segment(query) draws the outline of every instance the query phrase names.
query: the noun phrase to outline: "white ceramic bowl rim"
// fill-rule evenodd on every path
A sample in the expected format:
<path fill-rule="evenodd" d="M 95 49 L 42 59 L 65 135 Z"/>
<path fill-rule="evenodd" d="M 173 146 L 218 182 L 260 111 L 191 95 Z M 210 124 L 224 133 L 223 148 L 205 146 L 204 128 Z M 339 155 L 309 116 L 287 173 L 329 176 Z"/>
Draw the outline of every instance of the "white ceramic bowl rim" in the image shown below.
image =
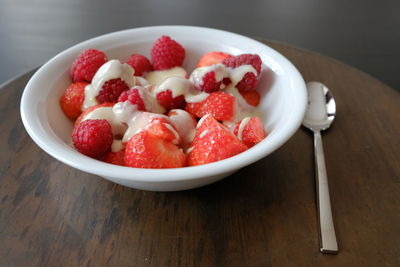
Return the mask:
<path fill-rule="evenodd" d="M 153 26 L 119 31 L 94 38 L 76 45 L 62 52 L 50 60 L 45 64 L 35 73 L 26 86 L 21 101 L 21 117 L 27 131 L 32 138 L 42 149 L 55 158 L 66 164 L 83 171 L 101 176 L 116 177 L 122 180 L 129 180 L 133 179 L 137 181 L 150 182 L 176 181 L 194 179 L 201 177 L 227 173 L 250 164 L 264 157 L 284 144 L 296 131 L 299 128 L 305 113 L 307 96 L 304 82 L 301 75 L 289 60 L 276 51 L 262 43 L 246 37 L 237 34 L 215 29 L 189 26 Z M 152 31 L 158 32 L 164 28 L 177 32 L 182 31 L 190 31 L 199 34 L 212 31 L 212 32 L 243 38 L 248 42 L 255 46 L 263 46 L 271 55 L 279 60 L 281 65 L 291 73 L 292 84 L 299 84 L 299 88 L 294 92 L 298 100 L 297 104 L 291 107 L 291 111 L 292 115 L 285 124 L 278 129 L 284 137 L 266 142 L 262 142 L 250 149 L 238 155 L 221 161 L 199 166 L 170 169 L 145 169 L 125 167 L 109 164 L 96 160 L 92 159 L 74 151 L 65 150 L 65 143 L 57 138 L 54 138 L 55 133 L 50 133 L 46 131 L 44 126 L 47 122 L 41 121 L 32 114 L 32 103 L 30 103 L 31 89 L 38 85 L 38 77 L 45 73 L 56 65 L 60 58 L 69 55 L 77 54 L 82 51 L 82 47 L 87 47 L 101 39 L 117 39 L 129 32 Z"/>

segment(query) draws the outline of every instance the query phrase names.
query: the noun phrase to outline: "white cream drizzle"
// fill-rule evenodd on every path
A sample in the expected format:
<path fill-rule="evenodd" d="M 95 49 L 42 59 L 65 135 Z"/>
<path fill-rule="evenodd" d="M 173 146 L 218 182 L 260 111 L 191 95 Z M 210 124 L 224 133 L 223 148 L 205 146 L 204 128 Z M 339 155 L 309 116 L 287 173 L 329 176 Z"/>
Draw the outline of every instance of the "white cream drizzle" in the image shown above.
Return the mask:
<path fill-rule="evenodd" d="M 251 118 L 249 117 L 245 117 L 241 122 L 239 125 L 238 132 L 237 136 L 239 140 L 242 140 L 242 137 L 243 131 L 246 126 Z"/>
<path fill-rule="evenodd" d="M 185 146 L 189 145 L 193 140 L 196 133 L 196 123 L 188 112 L 185 111 L 180 109 L 174 109 L 169 112 L 173 115 L 169 116 L 171 123 L 174 125 L 178 132 L 180 137 L 181 137 L 181 143 L 184 147 Z"/>
<path fill-rule="evenodd" d="M 186 70 L 180 67 L 176 67 L 166 70 L 152 71 L 145 74 L 144 77 L 149 83 L 155 86 L 157 86 L 163 82 L 167 78 L 176 76 L 179 77 L 186 78 L 187 74 Z"/>

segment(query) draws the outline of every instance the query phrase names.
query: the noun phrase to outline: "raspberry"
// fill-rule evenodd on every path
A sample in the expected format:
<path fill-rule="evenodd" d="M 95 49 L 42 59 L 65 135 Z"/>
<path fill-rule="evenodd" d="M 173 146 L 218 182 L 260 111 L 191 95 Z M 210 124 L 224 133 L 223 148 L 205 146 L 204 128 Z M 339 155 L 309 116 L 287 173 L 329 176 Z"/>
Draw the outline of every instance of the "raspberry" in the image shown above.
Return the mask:
<path fill-rule="evenodd" d="M 137 76 L 142 76 L 145 72 L 149 72 L 152 71 L 152 67 L 150 62 L 145 56 L 138 54 L 132 54 L 126 63 L 130 65 L 135 71 L 134 75 L 135 74 Z"/>
<path fill-rule="evenodd" d="M 117 102 L 120 95 L 125 91 L 129 90 L 128 86 L 122 79 L 118 78 L 117 79 L 113 79 L 106 82 L 104 84 L 102 88 L 96 98 L 100 103 L 107 102 L 115 103 Z"/>
<path fill-rule="evenodd" d="M 75 120 L 82 113 L 81 108 L 85 97 L 84 88 L 89 84 L 85 82 L 75 82 L 77 83 L 72 83 L 65 91 L 63 95 L 61 96 L 60 101 L 60 106 L 66 116 L 71 119 Z"/>
<path fill-rule="evenodd" d="M 76 125 L 73 131 L 72 136 L 72 140 L 75 147 L 79 152 L 93 158 L 98 158 L 105 154 L 110 148 L 113 141 L 113 137 L 112 130 L 110 123 L 106 120 L 102 119 L 96 119 L 94 120 L 88 119 Z"/>
<path fill-rule="evenodd" d="M 167 109 L 168 111 L 172 109 L 184 109 L 186 105 L 186 103 L 185 99 L 183 95 L 180 95 L 174 98 L 173 99 L 172 91 L 170 90 L 166 90 L 159 93 L 158 93 L 156 97 L 160 105 Z"/>
<path fill-rule="evenodd" d="M 203 91 L 209 93 L 216 91 L 218 91 L 221 85 L 221 81 L 217 82 L 216 78 L 216 74 L 215 71 L 210 71 L 205 74 L 202 79 L 202 83 L 200 86 L 201 91 Z"/>
<path fill-rule="evenodd" d="M 156 40 L 151 50 L 151 58 L 154 70 L 163 70 L 172 68 L 178 66 L 182 66 L 183 61 L 185 57 L 185 49 L 178 43 L 172 39 L 168 36 L 162 36 Z"/>
<path fill-rule="evenodd" d="M 213 65 L 219 63 L 221 63 L 224 59 L 232 57 L 232 55 L 226 53 L 220 52 L 209 52 L 205 54 L 204 54 L 200 60 L 199 61 L 196 67 L 201 67 Z"/>
<path fill-rule="evenodd" d="M 254 73 L 249 72 L 245 74 L 242 79 L 239 83 L 237 83 L 236 87 L 241 93 L 246 92 L 252 91 L 256 90 L 258 83 L 259 79 L 254 75 Z"/>
<path fill-rule="evenodd" d="M 124 102 L 128 100 L 131 103 L 136 105 L 138 110 L 142 111 L 146 111 L 145 103 L 144 102 L 139 92 L 139 90 L 136 86 L 135 88 L 132 88 L 127 91 L 125 91 L 119 96 L 118 101 L 119 102 Z"/>
<path fill-rule="evenodd" d="M 262 62 L 260 57 L 256 54 L 243 54 L 225 59 L 221 62 L 226 66 L 231 68 L 235 68 L 238 67 L 242 65 L 252 65 L 259 75 L 261 71 L 261 66 Z"/>
<path fill-rule="evenodd" d="M 70 75 L 73 82 L 80 82 L 84 81 L 91 82 L 93 77 L 97 71 L 100 67 L 102 65 L 107 62 L 107 58 L 104 52 L 99 51 L 94 49 L 87 49 L 77 56 L 72 64 L 70 71 Z"/>
<path fill-rule="evenodd" d="M 251 72 L 246 73 L 240 81 L 236 85 L 236 86 L 240 92 L 244 92 L 251 91 L 256 89 L 261 71 L 261 66 L 262 62 L 260 57 L 255 54 L 244 54 L 237 56 L 225 59 L 222 63 L 226 66 L 230 68 L 236 68 L 242 65 L 252 65 L 256 71 L 257 75 Z"/>

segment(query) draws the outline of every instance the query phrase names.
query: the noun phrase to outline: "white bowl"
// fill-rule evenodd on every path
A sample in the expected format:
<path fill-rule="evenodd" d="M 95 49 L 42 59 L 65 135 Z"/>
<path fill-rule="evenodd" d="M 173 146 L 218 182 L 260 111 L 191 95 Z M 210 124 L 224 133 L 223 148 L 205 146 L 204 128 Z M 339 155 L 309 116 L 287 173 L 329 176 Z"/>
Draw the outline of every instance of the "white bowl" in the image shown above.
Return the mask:
<path fill-rule="evenodd" d="M 295 132 L 299 128 L 305 112 L 307 95 L 305 84 L 298 70 L 283 56 L 269 47 L 255 40 L 233 33 L 214 29 L 184 26 L 157 26 L 126 30 L 104 35 L 78 44 L 68 49 L 51 59 L 38 70 L 26 85 L 21 102 L 21 112 L 22 120 L 27 131 L 34 141 L 47 153 L 66 164 L 86 172 L 104 177 L 106 179 L 125 186 L 139 189 L 157 191 L 173 191 L 194 188 L 215 182 L 256 161 L 266 156 L 284 144 Z M 179 42 L 186 49 L 185 68 L 191 71 L 202 54 L 211 51 L 222 51 L 236 55 L 243 53 L 256 53 L 263 59 L 263 72 L 259 87 L 262 99 L 259 107 L 263 115 L 262 120 L 269 134 L 267 138 L 252 148 L 236 156 L 217 162 L 201 166 L 170 169 L 144 169 L 124 167 L 105 163 L 88 157 L 76 151 L 71 145 L 70 136 L 73 124 L 68 120 L 59 107 L 59 99 L 65 89 L 71 82 L 69 75 L 69 68 L 75 57 L 85 49 L 92 48 L 104 51 L 110 59 L 114 58 L 123 60 L 133 53 L 139 53 L 148 56 L 153 42 L 162 35 L 168 35 Z"/>

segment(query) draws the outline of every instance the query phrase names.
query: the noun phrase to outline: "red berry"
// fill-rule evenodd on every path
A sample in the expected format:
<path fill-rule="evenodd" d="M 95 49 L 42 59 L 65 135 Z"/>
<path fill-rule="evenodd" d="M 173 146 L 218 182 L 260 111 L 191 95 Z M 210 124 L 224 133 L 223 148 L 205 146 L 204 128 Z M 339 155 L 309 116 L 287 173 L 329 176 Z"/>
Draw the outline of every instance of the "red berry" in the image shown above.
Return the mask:
<path fill-rule="evenodd" d="M 139 91 L 138 87 L 133 87 L 135 88 L 132 88 L 127 91 L 125 91 L 119 96 L 118 101 L 119 102 L 124 102 L 128 100 L 131 103 L 137 105 L 137 109 L 141 111 L 146 111 L 145 103 L 144 102 L 139 92 Z"/>
<path fill-rule="evenodd" d="M 65 91 L 63 95 L 61 96 L 60 101 L 60 106 L 66 116 L 71 119 L 75 120 L 82 112 L 81 108 L 84 101 L 85 95 L 84 89 L 89 84 L 85 82 L 75 82 L 77 83 L 72 83 Z"/>
<path fill-rule="evenodd" d="M 135 71 L 135 73 L 133 73 L 137 76 L 141 76 L 146 72 L 148 72 L 152 71 L 152 66 L 150 62 L 145 56 L 138 54 L 132 54 L 126 63 L 130 65 Z"/>
<path fill-rule="evenodd" d="M 213 92 L 204 100 L 200 102 L 194 103 L 188 103 L 186 106 L 186 110 L 194 116 L 200 118 L 206 115 L 211 115 L 216 119 L 220 121 L 232 120 L 234 114 L 234 110 L 235 98 L 231 95 L 227 93 L 223 92 Z"/>
<path fill-rule="evenodd" d="M 97 119 L 93 120 L 89 119 L 82 122 L 75 126 L 72 135 L 72 140 L 75 147 L 79 152 L 93 158 L 98 158 L 104 155 L 110 148 L 113 142 L 113 138 L 112 129 L 110 124 L 107 120 L 101 119 Z"/>
<path fill-rule="evenodd" d="M 151 120 L 150 124 L 146 127 L 147 131 L 154 135 L 159 137 L 164 140 L 170 141 L 176 144 L 178 144 L 180 140 L 177 130 L 166 118 L 155 118 Z"/>
<path fill-rule="evenodd" d="M 245 92 L 241 92 L 241 94 L 248 104 L 254 106 L 258 106 L 260 101 L 260 94 L 256 91 L 247 91 Z"/>
<path fill-rule="evenodd" d="M 125 153 L 125 162 L 127 166 L 138 168 L 175 168 L 184 167 L 186 162 L 186 154 L 178 147 L 171 142 L 163 139 L 150 133 L 147 131 L 142 131 L 132 136 L 126 146 Z"/>
<path fill-rule="evenodd" d="M 261 121 L 258 117 L 253 117 L 246 121 L 244 120 L 237 123 L 234 129 L 234 133 L 239 139 L 243 141 L 243 143 L 247 145 L 245 146 L 251 147 L 260 142 L 266 137 L 266 133 L 265 132 L 264 127 Z M 240 125 L 241 127 L 242 122 L 247 124 L 243 125 L 241 133 L 239 133 Z"/>
<path fill-rule="evenodd" d="M 162 36 L 156 40 L 151 50 L 151 57 L 153 68 L 156 70 L 162 70 L 169 69 L 174 67 L 181 66 L 185 57 L 185 49 L 178 43 L 174 40 L 167 36 Z"/>
<path fill-rule="evenodd" d="M 84 81 L 91 82 L 93 77 L 97 71 L 100 67 L 102 65 L 107 62 L 107 57 L 104 52 L 99 51 L 94 49 L 87 49 L 77 56 L 72 64 L 70 71 L 70 75 L 73 82 L 80 82 Z"/>
<path fill-rule="evenodd" d="M 211 116 L 208 116 L 202 120 L 201 125 L 198 126 L 195 137 L 192 144 L 192 149 L 188 156 L 188 166 L 192 166 L 205 164 L 225 159 L 236 155 L 246 150 L 247 148 L 244 144 L 225 127 Z"/>
<path fill-rule="evenodd" d="M 83 121 L 83 120 L 87 115 L 93 111 L 98 108 L 105 107 L 111 107 L 116 103 L 106 103 L 108 102 L 93 106 L 92 106 L 88 108 L 83 112 L 82 112 L 80 116 L 76 119 L 75 124 L 76 125 Z"/>
<path fill-rule="evenodd" d="M 107 102 L 115 103 L 118 102 L 118 99 L 121 94 L 125 91 L 129 90 L 129 88 L 127 84 L 121 79 L 120 78 L 116 78 L 116 79 L 109 80 L 105 82 L 96 98 L 100 103 Z"/>
<path fill-rule="evenodd" d="M 236 88 L 238 88 L 239 92 L 247 92 L 256 90 L 258 83 L 259 79 L 254 75 L 254 73 L 249 72 L 245 74 L 242 79 L 238 84 L 237 82 Z"/>
<path fill-rule="evenodd" d="M 167 111 L 171 110 L 172 109 L 184 109 L 186 105 L 186 102 L 184 96 L 182 95 L 177 96 L 174 98 L 171 90 L 166 90 L 161 92 L 156 95 L 157 100 L 161 106 L 162 106 L 167 109 Z"/>
<path fill-rule="evenodd" d="M 216 91 L 218 91 L 221 85 L 221 83 L 222 81 L 217 82 L 216 78 L 216 74 L 215 71 L 208 71 L 202 78 L 202 83 L 198 86 L 201 88 L 198 88 L 202 91 L 209 93 Z"/>
<path fill-rule="evenodd" d="M 236 86 L 240 92 L 245 92 L 255 90 L 257 86 L 261 71 L 261 66 L 262 62 L 260 57 L 255 54 L 244 54 L 226 59 L 221 62 L 226 66 L 230 68 L 236 68 L 243 65 L 252 65 L 258 74 L 256 75 L 252 72 L 248 72 L 243 76 L 242 80 L 237 83 Z"/>
<path fill-rule="evenodd" d="M 261 66 L 262 62 L 260 57 L 256 54 L 242 54 L 240 55 L 224 59 L 222 62 L 224 65 L 230 68 L 236 68 L 242 65 L 252 65 L 257 72 L 257 74 L 261 74 Z"/>
<path fill-rule="evenodd" d="M 116 165 L 125 166 L 124 156 L 125 152 L 125 150 L 123 149 L 117 152 L 114 152 L 110 151 L 104 156 L 102 160 L 105 162 Z"/>
<path fill-rule="evenodd" d="M 197 64 L 197 67 L 201 67 L 213 65 L 219 63 L 221 63 L 224 59 L 232 57 L 232 55 L 226 53 L 220 52 L 207 52 L 209 53 L 204 54 Z"/>

